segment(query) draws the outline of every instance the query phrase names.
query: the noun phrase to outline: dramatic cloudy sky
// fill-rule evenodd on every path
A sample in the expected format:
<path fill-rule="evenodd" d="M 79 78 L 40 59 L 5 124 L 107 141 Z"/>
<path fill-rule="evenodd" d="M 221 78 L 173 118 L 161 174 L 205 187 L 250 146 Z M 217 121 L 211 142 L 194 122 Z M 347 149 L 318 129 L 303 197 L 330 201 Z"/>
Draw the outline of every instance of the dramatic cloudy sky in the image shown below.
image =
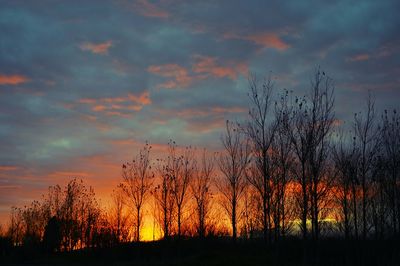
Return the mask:
<path fill-rule="evenodd" d="M 250 71 L 261 76 L 272 72 L 277 90 L 288 88 L 301 96 L 307 89 L 313 72 L 319 64 L 334 80 L 336 88 L 337 117 L 342 120 L 351 119 L 353 113 L 361 110 L 368 90 L 375 94 L 378 108 L 399 106 L 400 88 L 400 2 L 395 0 L 331 1 L 231 1 L 206 1 L 139 0 L 135 1 L 0 1 L 0 221 L 4 221 L 12 205 L 23 205 L 40 196 L 52 184 L 64 184 L 67 179 L 74 176 L 81 177 L 94 186 L 100 196 L 108 195 L 119 179 L 122 162 L 130 159 L 146 139 L 154 145 L 155 154 L 161 152 L 170 138 L 183 145 L 193 144 L 217 149 L 225 119 L 240 119 L 246 115 L 247 103 L 247 76 Z"/>

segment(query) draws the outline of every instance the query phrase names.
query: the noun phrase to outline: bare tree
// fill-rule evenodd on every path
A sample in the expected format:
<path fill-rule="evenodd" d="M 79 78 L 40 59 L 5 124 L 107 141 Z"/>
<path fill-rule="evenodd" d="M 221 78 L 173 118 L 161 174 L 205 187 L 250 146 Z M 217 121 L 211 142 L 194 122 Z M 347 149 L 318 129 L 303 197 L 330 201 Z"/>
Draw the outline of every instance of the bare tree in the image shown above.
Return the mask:
<path fill-rule="evenodd" d="M 291 211 L 291 207 L 288 203 L 287 186 L 291 179 L 291 173 L 293 165 L 294 156 L 289 131 L 292 108 L 289 104 L 289 93 L 286 89 L 283 95 L 282 93 L 280 100 L 276 101 L 275 112 L 275 122 L 277 126 L 274 139 L 272 145 L 272 151 L 271 155 L 274 168 L 274 175 L 272 175 L 273 193 L 272 197 L 274 198 L 273 216 L 275 231 L 275 237 L 276 239 L 281 236 L 285 236 L 286 232 L 290 229 L 289 219 Z"/>
<path fill-rule="evenodd" d="M 134 208 L 135 226 L 135 241 L 140 242 L 140 231 L 142 223 L 143 218 L 142 214 L 143 210 L 142 209 L 146 199 L 147 199 L 154 175 L 151 168 L 150 156 L 151 146 L 146 142 L 145 146 L 140 150 L 138 155 L 132 160 L 133 161 L 123 165 L 122 175 L 124 182 L 122 183 L 125 192 Z"/>
<path fill-rule="evenodd" d="M 129 216 L 125 209 L 126 203 L 126 194 L 121 183 L 111 194 L 111 202 L 112 206 L 111 206 L 107 216 L 108 223 L 112 230 L 117 243 L 129 241 Z"/>
<path fill-rule="evenodd" d="M 309 97 L 297 98 L 295 101 L 291 130 L 291 140 L 297 160 L 298 168 L 295 175 L 300 184 L 301 190 L 298 203 L 301 214 L 301 229 L 303 234 L 303 238 L 307 238 L 307 217 L 311 213 L 312 234 L 315 239 L 318 239 L 320 230 L 319 225 L 321 204 L 328 191 L 329 185 L 329 180 L 322 180 L 330 175 L 326 174 L 328 158 L 329 142 L 329 138 L 334 120 L 334 99 L 333 94 L 334 90 L 331 79 L 318 69 L 311 84 L 311 89 Z"/>
<path fill-rule="evenodd" d="M 260 198 L 262 202 L 263 222 L 262 221 L 264 238 L 265 242 L 270 241 L 271 222 L 270 220 L 271 214 L 271 197 L 272 193 L 270 185 L 272 169 L 271 149 L 277 125 L 271 116 L 269 117 L 271 106 L 271 96 L 273 88 L 273 83 L 270 77 L 264 80 L 261 86 L 255 76 L 249 77 L 249 96 L 251 104 L 249 112 L 249 120 L 246 126 L 245 131 L 251 141 L 254 160 L 254 164 L 252 173 L 246 176 L 250 184 L 255 187 L 256 191 L 260 194 Z"/>
<path fill-rule="evenodd" d="M 321 210 L 327 203 L 329 190 L 332 182 L 332 177 L 329 172 L 329 160 L 330 138 L 332 131 L 332 126 L 335 118 L 333 109 L 334 107 L 334 88 L 331 79 L 318 69 L 315 74 L 312 84 L 311 103 L 309 111 L 310 115 L 309 125 L 311 129 L 310 135 L 311 139 L 310 155 L 311 185 L 311 204 L 312 230 L 314 238 L 318 240 L 320 232 L 319 221 L 323 219 Z"/>
<path fill-rule="evenodd" d="M 357 146 L 360 151 L 359 172 L 359 178 L 361 185 L 362 217 L 362 236 L 364 240 L 367 236 L 368 232 L 368 223 L 367 225 L 368 216 L 367 212 L 368 208 L 368 188 L 371 177 L 373 161 L 377 153 L 377 143 L 376 139 L 378 135 L 378 129 L 375 122 L 376 117 L 375 116 L 374 100 L 369 92 L 367 100 L 367 109 L 364 117 L 361 113 L 355 114 L 354 119 L 354 129 L 356 137 Z"/>
<path fill-rule="evenodd" d="M 172 187 L 173 195 L 175 200 L 175 204 L 177 209 L 177 235 L 179 239 L 182 233 L 181 230 L 182 221 L 184 208 L 187 201 L 187 195 L 189 184 L 193 177 L 195 173 L 196 167 L 196 161 L 194 157 L 194 150 L 190 147 L 186 147 L 184 150 L 182 155 L 177 158 L 175 157 L 176 162 L 174 164 L 174 168 L 170 168 L 171 172 Z M 176 149 L 176 146 L 171 148 Z M 171 152 L 175 154 L 175 151 Z"/>
<path fill-rule="evenodd" d="M 206 231 L 206 227 L 207 221 L 209 214 L 211 201 L 211 197 L 212 197 L 210 188 L 213 174 L 214 174 L 214 164 L 215 158 L 213 155 L 209 155 L 205 149 L 204 149 L 201 155 L 200 165 L 198 165 L 191 183 L 191 188 L 192 194 L 195 200 L 197 217 L 197 233 L 200 238 L 204 238 Z"/>
<path fill-rule="evenodd" d="M 236 125 L 228 121 L 226 123 L 226 132 L 222 139 L 224 150 L 220 155 L 218 161 L 219 168 L 222 173 L 221 179 L 217 180 L 216 184 L 223 197 L 222 204 L 230 218 L 232 229 L 232 235 L 233 241 L 236 241 L 237 235 L 237 227 L 238 205 L 246 186 L 246 180 L 245 175 L 246 169 L 249 163 L 250 155 L 250 149 L 248 141 L 241 133 Z"/>
<path fill-rule="evenodd" d="M 390 115 L 386 109 L 382 118 L 382 128 L 381 132 L 382 146 L 382 152 L 386 162 L 386 172 L 388 176 L 387 190 L 389 201 L 389 206 L 393 233 L 396 235 L 400 230 L 400 185 L 399 187 L 400 173 L 400 118 L 395 109 Z"/>
<path fill-rule="evenodd" d="M 350 142 L 341 130 L 338 135 L 338 140 L 332 151 L 334 164 L 336 172 L 335 177 L 335 183 L 336 191 L 335 196 L 339 203 L 341 216 L 338 220 L 343 222 L 343 227 L 345 238 L 349 239 L 354 226 L 354 234 L 357 239 L 358 235 L 357 202 L 356 187 L 357 173 L 359 153 L 356 147 L 355 138 L 351 138 Z"/>
<path fill-rule="evenodd" d="M 164 235 L 164 239 L 169 239 L 172 233 L 172 224 L 174 216 L 175 208 L 175 200 L 173 182 L 173 177 L 178 175 L 181 170 L 181 158 L 177 154 L 176 148 L 176 144 L 174 141 L 170 140 L 168 144 L 168 155 L 165 160 L 161 159 L 157 159 L 157 170 L 160 177 L 160 183 L 156 185 L 153 193 L 158 209 L 158 215 L 157 219 L 161 225 Z"/>
<path fill-rule="evenodd" d="M 22 226 L 23 220 L 21 210 L 16 207 L 12 207 L 11 210 L 10 220 L 10 224 L 8 228 L 7 234 L 10 238 L 14 246 L 18 246 L 22 245 L 23 234 L 23 230 Z"/>

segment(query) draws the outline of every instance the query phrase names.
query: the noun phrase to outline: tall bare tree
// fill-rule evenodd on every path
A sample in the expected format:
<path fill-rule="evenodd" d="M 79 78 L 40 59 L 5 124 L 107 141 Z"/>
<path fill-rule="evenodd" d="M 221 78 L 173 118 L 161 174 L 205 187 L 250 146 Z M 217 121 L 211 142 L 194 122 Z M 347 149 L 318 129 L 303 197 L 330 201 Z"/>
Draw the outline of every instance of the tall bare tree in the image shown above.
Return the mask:
<path fill-rule="evenodd" d="M 388 177 L 388 187 L 387 191 L 389 200 L 389 205 L 392 227 L 393 233 L 396 235 L 400 230 L 400 188 L 399 184 L 400 178 L 400 117 L 395 109 L 390 113 L 385 109 L 382 119 L 382 128 L 381 132 L 382 146 L 382 152 L 386 162 L 386 170 Z"/>
<path fill-rule="evenodd" d="M 326 174 L 328 158 L 329 138 L 334 120 L 334 114 L 333 109 L 334 105 L 333 88 L 332 80 L 318 68 L 311 83 L 311 89 L 310 93 L 307 97 L 297 98 L 295 101 L 291 130 L 291 140 L 297 160 L 298 165 L 295 175 L 300 185 L 301 189 L 300 195 L 298 203 L 301 214 L 301 227 L 303 238 L 307 238 L 307 216 L 311 215 L 312 236 L 317 239 L 320 231 L 319 224 L 321 203 L 323 203 L 323 199 L 327 194 L 329 186 L 329 180 L 322 180 L 330 175 Z"/>
<path fill-rule="evenodd" d="M 353 230 L 356 239 L 358 236 L 357 202 L 357 196 L 356 192 L 357 188 L 357 173 L 359 154 L 356 145 L 354 137 L 349 139 L 341 130 L 338 134 L 338 140 L 335 146 L 333 147 L 332 152 L 335 169 L 335 184 L 336 190 L 334 194 L 338 201 L 340 208 L 340 216 L 339 221 L 342 221 L 343 225 L 342 227 L 345 235 L 345 239 L 349 239 Z"/>
<path fill-rule="evenodd" d="M 359 170 L 359 180 L 361 185 L 362 217 L 362 236 L 364 240 L 367 236 L 368 232 L 368 203 L 369 199 L 368 197 L 369 183 L 372 177 L 371 177 L 373 162 L 378 150 L 377 144 L 378 128 L 376 124 L 375 105 L 374 100 L 370 92 L 367 99 L 367 108 L 365 114 L 359 113 L 354 115 L 354 129 L 356 137 L 357 146 L 360 151 Z"/>
<path fill-rule="evenodd" d="M 197 233 L 200 238 L 204 237 L 206 233 L 206 227 L 210 209 L 211 199 L 211 190 L 210 188 L 212 179 L 214 172 L 214 163 L 215 159 L 214 155 L 209 155 L 205 149 L 204 149 L 201 155 L 200 163 L 197 168 L 194 174 L 194 177 L 190 185 L 193 196 L 195 200 L 197 217 Z"/>
<path fill-rule="evenodd" d="M 111 195 L 111 206 L 108 213 L 107 218 L 110 227 L 111 227 L 112 231 L 117 243 L 121 242 L 125 242 L 129 240 L 129 230 L 130 222 L 129 215 L 126 210 L 126 194 L 122 185 L 123 184 L 119 184 L 113 191 Z"/>
<path fill-rule="evenodd" d="M 335 119 L 334 112 L 334 88 L 331 79 L 318 69 L 315 74 L 312 84 L 312 89 L 310 98 L 311 102 L 309 111 L 310 115 L 309 125 L 311 129 L 310 140 L 310 163 L 309 165 L 311 173 L 311 204 L 312 232 L 315 239 L 319 239 L 320 229 L 320 219 L 325 218 L 321 216 L 322 214 L 321 210 L 328 200 L 327 196 L 332 183 L 332 176 L 329 172 L 330 168 L 329 161 L 330 142 L 332 131 L 332 127 Z"/>
<path fill-rule="evenodd" d="M 140 242 L 140 231 L 142 223 L 143 217 L 142 213 L 143 211 L 143 206 L 148 196 L 151 186 L 154 175 L 152 171 L 150 159 L 150 155 L 151 147 L 147 142 L 144 147 L 140 151 L 133 161 L 123 165 L 122 175 L 123 179 L 123 187 L 125 192 L 134 208 L 135 226 L 135 241 Z"/>
<path fill-rule="evenodd" d="M 196 161 L 194 155 L 194 151 L 192 147 L 186 147 L 183 151 L 181 155 L 176 158 L 176 162 L 174 164 L 174 168 L 170 168 L 171 172 L 172 188 L 174 198 L 177 211 L 177 235 L 179 239 L 182 233 L 181 230 L 183 214 L 185 205 L 187 202 L 188 190 L 190 182 L 195 174 L 196 166 Z M 171 148 L 176 149 L 176 146 Z M 174 154 L 177 151 L 173 151 Z"/>
<path fill-rule="evenodd" d="M 270 115 L 273 84 L 270 76 L 268 79 L 264 79 L 261 85 L 255 76 L 251 76 L 249 79 L 249 93 L 248 93 L 251 105 L 249 112 L 249 119 L 245 129 L 245 131 L 251 141 L 252 150 L 254 159 L 254 164 L 252 173 L 246 176 L 249 182 L 256 190 L 260 194 L 260 198 L 262 202 L 263 222 L 262 221 L 264 238 L 265 242 L 270 241 L 271 217 L 271 197 L 272 193 L 270 185 L 271 181 L 272 169 L 271 149 L 277 125 L 274 120 L 272 115 Z"/>
<path fill-rule="evenodd" d="M 163 235 L 164 239 L 169 239 L 172 233 L 172 226 L 173 220 L 175 213 L 175 201 L 173 181 L 173 177 L 178 175 L 181 171 L 182 164 L 181 163 L 181 159 L 177 153 L 177 146 L 174 141 L 170 140 L 168 144 L 168 154 L 166 159 L 157 159 L 157 170 L 160 177 L 160 182 L 156 186 L 153 193 L 158 209 L 158 215 L 157 219 L 159 222 L 162 228 L 164 236 Z"/>
<path fill-rule="evenodd" d="M 292 172 L 294 156 L 290 136 L 289 129 L 292 110 L 292 106 L 290 106 L 289 97 L 290 97 L 289 93 L 286 89 L 277 102 L 276 101 L 275 112 L 275 122 L 277 126 L 274 139 L 272 145 L 272 151 L 271 156 L 274 169 L 274 174 L 272 177 L 274 205 L 273 210 L 273 216 L 275 231 L 275 237 L 276 239 L 281 236 L 285 236 L 286 232 L 290 229 L 289 218 L 293 208 L 288 204 L 288 197 L 287 188 L 288 184 L 291 180 L 291 172 Z"/>
<path fill-rule="evenodd" d="M 221 140 L 224 148 L 218 159 L 219 168 L 222 174 L 221 178 L 216 181 L 216 185 L 222 196 L 222 205 L 230 217 L 230 220 L 232 228 L 232 235 L 233 241 L 236 241 L 237 235 L 237 228 L 238 206 L 246 185 L 246 179 L 245 175 L 246 169 L 249 163 L 250 155 L 250 149 L 248 141 L 242 134 L 237 126 L 228 120 L 226 123 L 226 131 Z"/>

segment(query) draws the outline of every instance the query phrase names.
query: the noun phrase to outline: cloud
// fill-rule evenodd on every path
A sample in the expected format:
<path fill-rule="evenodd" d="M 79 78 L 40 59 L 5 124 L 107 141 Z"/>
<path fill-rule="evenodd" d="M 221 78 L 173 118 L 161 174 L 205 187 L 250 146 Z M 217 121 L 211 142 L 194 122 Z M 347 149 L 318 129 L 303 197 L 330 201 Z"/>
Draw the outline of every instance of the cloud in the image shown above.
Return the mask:
<path fill-rule="evenodd" d="M 133 6 L 134 10 L 138 12 L 144 16 L 149 17 L 164 18 L 168 18 L 170 15 L 170 13 L 164 9 L 163 9 L 159 6 L 153 3 L 148 0 L 137 0 Z"/>
<path fill-rule="evenodd" d="M 369 59 L 371 57 L 367 54 L 360 54 L 353 56 L 347 59 L 347 61 L 353 62 L 358 61 L 364 61 Z"/>
<path fill-rule="evenodd" d="M 226 39 L 238 39 L 250 41 L 256 44 L 257 45 L 264 47 L 278 49 L 276 50 L 282 51 L 286 50 L 291 46 L 285 42 L 277 33 L 269 32 L 263 32 L 261 33 L 255 33 L 247 35 L 243 35 L 232 33 L 227 33 L 222 36 Z"/>
<path fill-rule="evenodd" d="M 79 99 L 77 103 L 90 106 L 90 109 L 95 112 L 102 112 L 109 116 L 113 116 L 128 117 L 131 111 L 139 111 L 146 105 L 150 105 L 152 102 L 148 91 L 144 91 L 138 95 L 131 93 L 124 97 L 115 97 L 93 98 L 85 98 Z"/>
<path fill-rule="evenodd" d="M 79 178 L 92 176 L 92 174 L 88 172 L 83 172 L 65 171 L 58 171 L 51 173 L 47 176 L 54 178 L 55 177 L 62 177 L 73 178 L 77 177 Z"/>
<path fill-rule="evenodd" d="M 201 56 L 197 55 L 199 56 L 195 56 L 196 60 L 192 67 L 193 72 L 198 73 L 203 73 L 215 77 L 220 78 L 227 77 L 235 81 L 239 73 L 244 74 L 248 73 L 248 68 L 247 64 L 233 61 L 229 62 L 225 65 L 219 64 L 216 57 Z"/>
<path fill-rule="evenodd" d="M 87 42 L 83 43 L 80 45 L 80 49 L 84 51 L 89 51 L 95 54 L 108 54 L 108 51 L 110 47 L 112 47 L 113 42 L 110 40 L 103 43 L 93 43 Z"/>
<path fill-rule="evenodd" d="M 0 85 L 16 85 L 28 82 L 30 80 L 26 77 L 21 75 L 8 75 L 0 74 Z"/>
<path fill-rule="evenodd" d="M 186 87 L 191 84 L 193 80 L 189 75 L 187 69 L 177 64 L 166 64 L 164 65 L 152 65 L 147 68 L 148 72 L 167 78 L 172 78 L 172 79 L 158 85 L 157 87 L 162 88 L 172 89 L 173 88 L 182 88 Z"/>
<path fill-rule="evenodd" d="M 157 88 L 168 88 L 166 89 L 184 88 L 189 86 L 195 81 L 204 80 L 209 77 L 220 78 L 228 78 L 232 80 L 236 80 L 239 74 L 246 74 L 248 71 L 248 64 L 231 60 L 226 62 L 222 62 L 216 57 L 197 55 L 193 56 L 194 61 L 191 65 L 191 70 L 177 64 L 152 65 L 147 68 L 148 72 L 152 73 L 165 78 L 170 78 L 166 81 L 157 85 Z"/>
<path fill-rule="evenodd" d="M 10 166 L 0 165 L 0 171 L 13 171 L 18 169 L 18 167 L 14 166 Z"/>
<path fill-rule="evenodd" d="M 257 44 L 265 47 L 274 48 L 278 50 L 285 50 L 289 48 L 290 46 L 281 39 L 277 34 L 273 33 L 263 33 L 261 34 L 255 34 L 247 36 L 246 39 L 252 41 Z"/>

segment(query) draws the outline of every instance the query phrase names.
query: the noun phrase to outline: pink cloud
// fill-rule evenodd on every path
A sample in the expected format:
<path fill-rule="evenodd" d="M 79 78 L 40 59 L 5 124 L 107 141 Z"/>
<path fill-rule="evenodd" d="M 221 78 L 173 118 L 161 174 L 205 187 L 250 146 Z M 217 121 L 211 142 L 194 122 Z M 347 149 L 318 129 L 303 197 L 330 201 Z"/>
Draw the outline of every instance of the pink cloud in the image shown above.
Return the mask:
<path fill-rule="evenodd" d="M 30 80 L 26 77 L 21 75 L 10 75 L 0 74 L 0 85 L 16 85 L 28 82 Z"/>
<path fill-rule="evenodd" d="M 240 35 L 232 33 L 226 33 L 223 37 L 226 39 L 240 39 L 250 41 L 260 46 L 277 49 L 278 50 L 282 51 L 286 50 L 291 46 L 284 41 L 283 41 L 279 34 L 272 32 L 265 32 L 261 33 L 256 33 L 248 35 Z"/>
<path fill-rule="evenodd" d="M 358 61 L 364 61 L 370 59 L 370 56 L 367 54 L 360 54 L 353 56 L 347 59 L 347 61 L 353 62 Z"/>
<path fill-rule="evenodd" d="M 135 2 L 134 6 L 134 10 L 138 12 L 144 16 L 149 17 L 163 18 L 167 18 L 170 16 L 169 12 L 168 12 L 157 5 L 148 0 L 139 0 Z"/>
<path fill-rule="evenodd" d="M 202 73 L 210 75 L 219 78 L 227 77 L 235 81 L 239 73 L 244 74 L 249 70 L 247 64 L 243 63 L 232 62 L 228 62 L 224 65 L 222 65 L 217 62 L 217 58 L 213 57 L 201 56 L 195 56 L 197 62 L 192 66 L 193 72 L 198 73 Z"/>
<path fill-rule="evenodd" d="M 13 171 L 18 169 L 18 167 L 14 166 L 1 166 L 0 164 L 0 171 Z"/>
<path fill-rule="evenodd" d="M 252 41 L 257 44 L 265 47 L 274 48 L 278 50 L 285 50 L 289 48 L 290 46 L 281 39 L 277 34 L 273 33 L 264 33 L 260 34 L 255 34 L 248 36 L 247 37 L 248 40 Z"/>
<path fill-rule="evenodd" d="M 163 83 L 158 85 L 158 87 L 166 88 L 170 89 L 175 88 L 181 88 L 186 87 L 192 83 L 193 79 L 189 76 L 188 71 L 187 69 L 183 67 L 176 64 L 166 64 L 164 65 L 155 65 L 149 66 L 147 70 L 151 73 L 164 77 L 168 78 L 172 78 L 172 80 L 169 80 Z"/>
<path fill-rule="evenodd" d="M 107 54 L 109 49 L 112 45 L 112 41 L 110 40 L 103 43 L 93 43 L 87 42 L 80 45 L 80 49 L 84 51 L 89 51 L 95 54 Z"/>
<path fill-rule="evenodd" d="M 66 171 L 65 171 L 55 171 L 57 172 L 50 173 L 49 176 L 52 177 L 61 177 L 59 176 L 71 178 L 76 177 L 80 178 L 85 177 L 91 176 L 91 173 L 85 172 Z"/>
<path fill-rule="evenodd" d="M 144 92 L 137 95 L 130 93 L 124 97 L 114 97 L 96 98 L 85 98 L 78 100 L 78 103 L 90 106 L 90 109 L 95 112 L 102 112 L 110 116 L 114 116 L 127 117 L 130 115 L 125 111 L 140 111 L 143 107 L 143 106 L 151 104 L 151 99 L 148 91 L 144 91 Z"/>
<path fill-rule="evenodd" d="M 229 78 L 233 80 L 237 79 L 238 75 L 247 73 L 248 69 L 248 65 L 243 62 L 230 61 L 222 62 L 217 58 L 215 57 L 196 55 L 192 57 L 196 61 L 192 63 L 191 70 L 177 64 L 152 65 L 148 67 L 148 73 L 149 72 L 162 77 L 167 78 L 167 80 L 157 85 L 157 88 L 164 88 L 169 89 L 184 88 L 196 81 L 202 80 L 208 77 L 223 78 Z"/>

